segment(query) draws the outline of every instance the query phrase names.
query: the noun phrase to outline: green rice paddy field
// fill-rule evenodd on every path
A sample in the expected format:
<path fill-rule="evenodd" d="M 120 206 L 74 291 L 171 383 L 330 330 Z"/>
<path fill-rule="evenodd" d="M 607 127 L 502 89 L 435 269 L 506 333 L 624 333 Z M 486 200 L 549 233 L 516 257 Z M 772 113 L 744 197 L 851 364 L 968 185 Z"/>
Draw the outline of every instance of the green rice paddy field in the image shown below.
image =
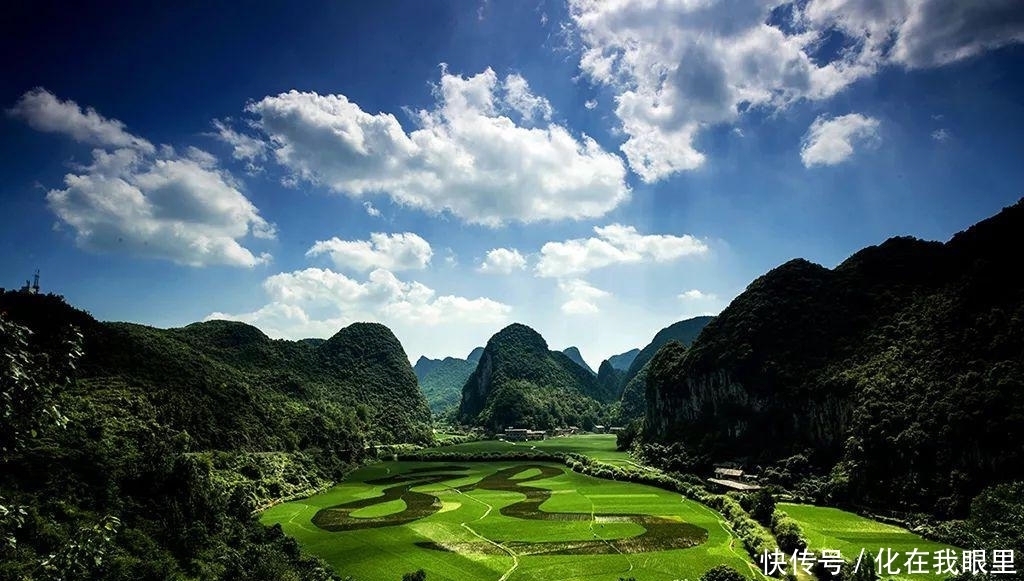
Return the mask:
<path fill-rule="evenodd" d="M 562 580 L 615 581 L 622 577 L 644 581 L 695 580 L 710 567 L 725 563 L 754 579 L 764 579 L 718 513 L 675 493 L 644 485 L 604 480 L 579 474 L 558 463 L 522 461 L 485 462 L 385 462 L 364 467 L 327 492 L 303 500 L 280 504 L 265 511 L 260 519 L 265 525 L 279 524 L 308 551 L 326 560 L 342 575 L 358 581 L 397 581 L 407 572 L 424 569 L 430 581 L 551 581 Z M 780 504 L 803 528 L 812 549 L 839 549 L 847 559 L 855 559 L 862 547 L 877 554 L 879 546 L 903 552 L 912 548 L 931 552 L 946 546 L 926 541 L 905 530 L 834 509 L 804 505 Z M 629 464 L 627 455 L 614 450 L 614 436 L 574 436 L 535 442 L 483 441 L 445 447 L 439 451 L 471 453 L 536 449 L 581 453 L 609 463 Z M 903 579 L 929 581 L 943 578 L 935 575 L 914 575 Z"/>
<path fill-rule="evenodd" d="M 264 524 L 278 523 L 307 550 L 325 559 L 340 573 L 361 581 L 398 581 L 404 573 L 424 568 L 430 581 L 515 580 L 611 580 L 633 576 L 643 581 L 695 579 L 708 568 L 725 562 L 756 577 L 742 551 L 716 513 L 677 494 L 642 485 L 606 481 L 575 473 L 555 463 L 478 462 L 449 465 L 437 463 L 387 462 L 358 470 L 344 483 L 306 500 L 275 505 L 261 516 Z"/>
<path fill-rule="evenodd" d="M 891 549 L 893 553 L 897 552 L 902 556 L 894 561 L 893 567 L 906 571 L 905 563 L 907 554 L 914 549 L 930 554 L 943 549 L 954 549 L 958 555 L 960 549 L 924 539 L 902 528 L 873 520 L 834 508 L 797 504 L 781 503 L 777 505 L 799 523 L 812 550 L 830 549 L 839 550 L 845 559 L 855 562 L 863 548 L 866 555 L 878 556 L 879 549 Z M 932 558 L 926 558 L 928 574 L 890 575 L 880 570 L 882 579 L 895 578 L 910 581 L 940 581 L 950 575 L 935 575 L 932 570 Z"/>

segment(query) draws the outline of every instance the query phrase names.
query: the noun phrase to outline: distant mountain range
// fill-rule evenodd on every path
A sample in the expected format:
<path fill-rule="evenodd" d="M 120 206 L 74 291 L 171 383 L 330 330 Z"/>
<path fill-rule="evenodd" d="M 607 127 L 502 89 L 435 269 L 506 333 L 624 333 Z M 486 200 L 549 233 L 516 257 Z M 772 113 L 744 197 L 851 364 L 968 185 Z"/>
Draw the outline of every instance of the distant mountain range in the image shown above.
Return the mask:
<path fill-rule="evenodd" d="M 475 368 L 484 350 L 483 347 L 477 347 L 464 359 L 449 357 L 442 359 L 431 359 L 421 356 L 413 368 L 422 391 L 432 412 L 436 415 L 457 406 L 460 401 L 463 386 Z"/>
<path fill-rule="evenodd" d="M 633 349 L 621 354 L 612 356 L 607 359 L 610 365 L 615 369 L 623 371 L 627 371 L 632 363 L 640 352 L 640 348 L 635 348 Z"/>

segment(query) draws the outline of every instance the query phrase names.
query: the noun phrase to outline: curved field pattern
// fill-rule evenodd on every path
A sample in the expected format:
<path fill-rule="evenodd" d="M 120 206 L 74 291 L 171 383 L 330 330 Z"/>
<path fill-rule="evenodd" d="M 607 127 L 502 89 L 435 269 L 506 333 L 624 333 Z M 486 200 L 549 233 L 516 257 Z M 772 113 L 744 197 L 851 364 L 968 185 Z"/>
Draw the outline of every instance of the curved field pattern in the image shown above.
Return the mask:
<path fill-rule="evenodd" d="M 706 542 L 709 531 L 695 525 L 664 517 L 641 514 L 613 514 L 545 511 L 540 507 L 552 497 L 551 489 L 526 484 L 559 476 L 567 472 L 564 468 L 539 464 L 526 464 L 501 469 L 489 474 L 478 482 L 452 488 L 459 493 L 485 490 L 522 494 L 526 498 L 498 509 L 501 515 L 526 521 L 592 521 L 596 523 L 634 523 L 645 529 L 641 534 L 624 538 L 531 542 L 514 539 L 490 539 L 491 542 L 461 543 L 455 546 L 431 541 L 417 542 L 418 546 L 431 549 L 462 552 L 474 550 L 493 554 L 497 543 L 520 555 L 628 554 L 688 548 Z M 312 523 L 323 530 L 334 532 L 403 525 L 425 518 L 441 510 L 443 503 L 440 498 L 432 494 L 415 491 L 411 488 L 462 478 L 466 475 L 454 472 L 469 470 L 458 466 L 440 466 L 415 469 L 405 473 L 365 481 L 373 485 L 393 485 L 383 489 L 383 496 L 353 501 L 321 509 L 312 517 Z M 405 510 L 387 515 L 369 518 L 355 517 L 352 513 L 361 509 L 399 499 L 405 502 Z"/>
<path fill-rule="evenodd" d="M 388 461 L 361 466 L 333 488 L 307 498 L 282 503 L 265 510 L 259 519 L 267 526 L 279 525 L 285 534 L 297 540 L 304 550 L 325 560 L 341 575 L 364 581 L 396 581 L 403 573 L 424 569 L 431 581 L 614 581 L 632 577 L 646 581 L 697 579 L 708 569 L 724 563 L 746 573 L 753 565 L 720 514 L 675 492 L 636 483 L 607 480 L 576 473 L 554 462 L 496 459 L 492 461 L 456 462 Z M 467 444 L 495 451 L 530 449 L 582 453 L 611 462 L 629 462 L 626 454 L 616 451 L 614 435 L 584 435 L 518 445 L 506 442 L 474 442 Z"/>

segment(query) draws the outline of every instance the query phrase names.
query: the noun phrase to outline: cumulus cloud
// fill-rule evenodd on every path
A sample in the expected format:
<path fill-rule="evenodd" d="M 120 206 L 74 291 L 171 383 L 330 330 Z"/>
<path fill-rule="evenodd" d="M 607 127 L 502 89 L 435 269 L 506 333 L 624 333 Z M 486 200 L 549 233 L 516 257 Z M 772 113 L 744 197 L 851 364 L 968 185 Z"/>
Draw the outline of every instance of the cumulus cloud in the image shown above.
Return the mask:
<path fill-rule="evenodd" d="M 213 121 L 214 128 L 218 131 L 215 135 L 218 139 L 232 147 L 232 154 L 235 159 L 251 162 L 265 160 L 267 152 L 267 144 L 261 140 L 246 134 L 241 133 L 233 129 L 223 121 L 219 120 Z"/>
<path fill-rule="evenodd" d="M 147 153 L 155 153 L 155 148 L 149 141 L 128 132 L 121 121 L 105 118 L 92 108 L 83 109 L 72 100 L 63 101 L 44 88 L 36 88 L 25 93 L 7 113 L 24 121 L 30 126 L 39 131 L 66 134 L 76 141 L 96 146 L 115 148 L 131 148 Z"/>
<path fill-rule="evenodd" d="M 220 319 L 240 321 L 255 325 L 272 337 L 295 339 L 307 337 L 328 337 L 343 327 L 358 321 L 381 322 L 393 329 L 411 353 L 436 352 L 436 328 L 443 323 L 446 334 L 464 335 L 469 344 L 508 322 L 512 311 L 510 306 L 488 298 L 471 298 L 449 295 L 437 296 L 435 290 L 419 282 L 404 281 L 388 270 L 378 269 L 371 271 L 365 280 L 357 280 L 330 269 L 308 268 L 301 270 L 276 274 L 265 279 L 263 287 L 269 302 L 255 311 L 240 313 L 213 312 L 205 320 Z"/>
<path fill-rule="evenodd" d="M 931 138 L 939 143 L 943 143 L 949 140 L 952 136 L 948 130 L 944 128 L 939 128 L 931 133 Z"/>
<path fill-rule="evenodd" d="M 491 68 L 468 78 L 443 71 L 440 83 L 435 89 L 436 107 L 414 113 L 418 127 L 408 133 L 391 113 L 367 113 L 345 96 L 293 91 L 263 98 L 246 107 L 271 148 L 273 158 L 290 172 L 291 181 L 306 181 L 355 197 L 383 192 L 397 203 L 434 212 L 446 211 L 468 222 L 496 226 L 509 221 L 529 222 L 600 217 L 629 198 L 624 164 L 618 156 L 603 150 L 590 136 L 573 136 L 567 128 L 550 122 L 544 127 L 528 127 L 534 120 L 550 118 L 550 104 L 532 93 L 524 78 L 510 74 L 501 82 Z"/>
<path fill-rule="evenodd" d="M 667 262 L 686 256 L 704 255 L 710 250 L 705 243 L 690 235 L 641 235 L 634 227 L 616 224 L 595 228 L 596 237 L 572 239 L 561 242 L 548 242 L 541 247 L 541 256 L 536 267 L 536 275 L 543 277 L 561 277 L 575 275 L 615 264 L 636 263 L 648 261 Z"/>
<path fill-rule="evenodd" d="M 703 127 L 732 122 L 750 108 L 782 109 L 801 99 L 820 100 L 833 96 L 858 80 L 875 74 L 882 66 L 916 67 L 939 66 L 977 55 L 984 51 L 1024 40 L 1024 13 L 1017 0 L 962 2 L 958 0 L 813 0 L 797 2 L 723 0 L 715 2 L 628 0 L 569 0 L 572 27 L 581 47 L 579 67 L 584 76 L 615 91 L 616 113 L 627 139 L 621 147 L 632 170 L 647 182 L 655 182 L 673 174 L 700 167 L 706 159 L 694 141 Z"/>
<path fill-rule="evenodd" d="M 600 311 L 597 301 L 612 295 L 608 292 L 597 288 L 580 279 L 559 280 L 558 287 L 567 299 L 561 306 L 561 311 L 566 314 L 573 315 L 581 315 L 594 314 Z"/>
<path fill-rule="evenodd" d="M 259 211 L 241 191 L 238 183 L 228 171 L 221 169 L 215 155 L 190 145 L 180 154 L 167 144 L 158 148 L 146 139 L 129 133 L 121 121 L 104 117 L 92 108 L 83 109 L 72 100 L 63 101 L 45 89 L 38 88 L 25 93 L 9 113 L 37 130 L 64 134 L 77 141 L 101 147 L 92 151 L 92 163 L 76 166 L 64 178 L 64 187 L 50 190 L 46 197 L 49 207 L 62 222 L 74 230 L 77 244 L 82 248 L 103 252 L 121 252 L 143 257 L 163 259 L 190 266 L 224 265 L 250 267 L 269 262 L 271 258 L 267 253 L 256 254 L 239 241 L 246 238 L 273 239 L 276 234 L 274 226 L 261 217 Z"/>
<path fill-rule="evenodd" d="M 317 241 L 307 252 L 305 256 L 309 257 L 327 254 L 338 268 L 365 271 L 375 269 L 383 269 L 395 271 L 427 268 L 433 255 L 433 250 L 428 242 L 415 233 L 408 232 L 394 234 L 372 233 L 369 240 L 342 240 L 336 237 L 323 241 Z"/>
<path fill-rule="evenodd" d="M 813 122 L 803 139 L 800 156 L 805 168 L 820 165 L 837 165 L 853 155 L 855 145 L 874 143 L 878 141 L 879 120 L 854 113 L 832 118 L 820 116 Z"/>
<path fill-rule="evenodd" d="M 550 122 L 553 111 L 548 99 L 533 94 L 525 78 L 517 74 L 510 74 L 503 80 L 503 86 L 505 93 L 505 101 L 510 108 L 519 114 L 525 122 L 531 122 L 537 117 Z"/>
<path fill-rule="evenodd" d="M 677 295 L 679 299 L 688 301 L 709 300 L 713 300 L 717 298 L 713 293 L 706 293 L 697 289 L 691 289 Z"/>
<path fill-rule="evenodd" d="M 238 241 L 246 237 L 275 238 L 275 228 L 263 219 L 254 205 L 242 194 L 229 174 L 211 165 L 209 154 L 191 157 L 164 157 L 150 158 L 133 149 L 119 149 L 112 152 L 94 150 L 92 164 L 64 177 L 64 189 L 52 189 L 47 195 L 48 205 L 60 220 L 74 229 L 78 245 L 89 250 L 108 252 L 124 252 L 139 256 L 164 259 L 188 266 L 224 265 L 250 267 L 270 261 L 269 254 L 256 255 Z"/>
<path fill-rule="evenodd" d="M 484 260 L 478 269 L 479 272 L 491 274 L 510 274 L 516 270 L 523 270 L 526 266 L 526 258 L 516 249 L 496 248 L 487 252 Z"/>
<path fill-rule="evenodd" d="M 882 62 L 897 64 L 910 68 L 937 67 L 973 57 L 985 51 L 1024 41 L 1024 11 L 1017 0 L 987 0 L 983 2 L 964 2 L 957 0 L 893 0 L 885 3 L 875 0 L 813 0 L 807 6 L 807 19 L 816 27 L 838 26 L 846 34 L 862 42 L 861 52 Z"/>

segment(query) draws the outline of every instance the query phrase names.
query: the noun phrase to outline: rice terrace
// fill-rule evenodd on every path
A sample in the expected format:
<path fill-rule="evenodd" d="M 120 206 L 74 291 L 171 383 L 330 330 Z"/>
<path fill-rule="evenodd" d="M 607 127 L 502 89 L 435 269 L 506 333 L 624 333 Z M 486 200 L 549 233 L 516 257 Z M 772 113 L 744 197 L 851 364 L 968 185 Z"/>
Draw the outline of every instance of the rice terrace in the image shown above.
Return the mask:
<path fill-rule="evenodd" d="M 390 579 L 407 570 L 425 569 L 431 580 L 617 579 L 642 573 L 643 580 L 697 579 L 708 568 L 725 562 L 755 578 L 759 576 L 717 513 L 676 493 L 645 485 L 604 480 L 576 473 L 561 464 L 541 462 L 499 461 L 452 464 L 433 462 L 385 462 L 358 469 L 345 482 L 318 496 L 274 506 L 262 515 L 263 524 L 279 524 L 305 548 L 332 564 L 341 574 L 368 581 Z"/>

